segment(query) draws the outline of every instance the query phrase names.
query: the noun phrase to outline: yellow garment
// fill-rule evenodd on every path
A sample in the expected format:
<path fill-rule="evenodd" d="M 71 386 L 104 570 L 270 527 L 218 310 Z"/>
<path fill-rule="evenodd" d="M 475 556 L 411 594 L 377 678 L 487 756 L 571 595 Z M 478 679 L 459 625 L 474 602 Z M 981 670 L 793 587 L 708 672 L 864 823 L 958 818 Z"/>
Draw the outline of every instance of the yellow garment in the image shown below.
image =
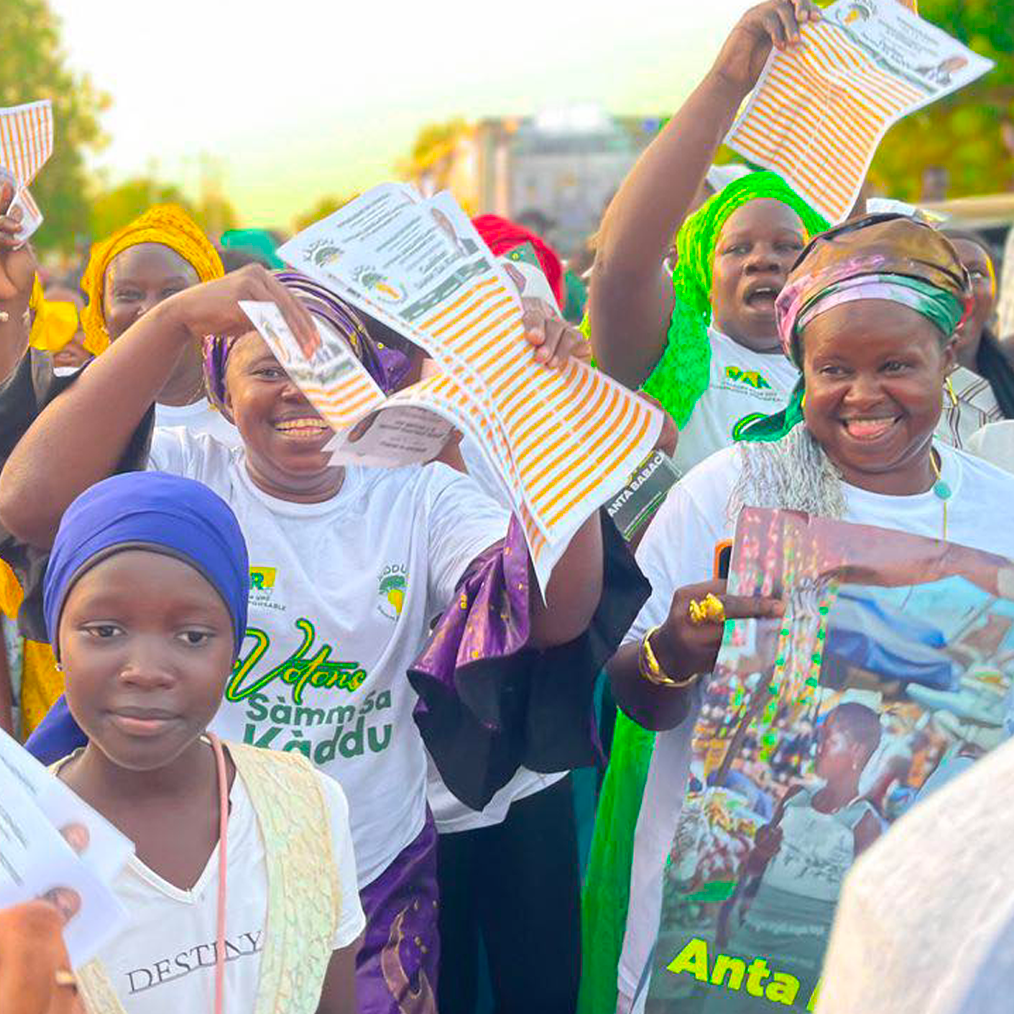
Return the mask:
<path fill-rule="evenodd" d="M 22 734 L 25 739 L 37 727 L 64 690 L 64 676 L 56 667 L 56 661 L 49 643 L 31 641 L 26 639 L 23 643 L 23 653 L 21 695 L 21 712 Z"/>
<path fill-rule="evenodd" d="M 29 337 L 31 347 L 52 354 L 61 351 L 75 336 L 79 327 L 79 315 L 77 306 L 73 302 L 46 300 L 38 275 L 35 275 L 29 307 L 33 314 L 33 321 Z M 82 346 L 93 355 L 100 351 L 93 340 L 86 335 Z"/>
<path fill-rule="evenodd" d="M 26 639 L 23 644 L 21 693 L 22 731 L 25 738 L 35 729 L 63 691 L 64 685 L 63 674 L 57 670 L 55 658 L 49 644 L 31 641 Z M 0 611 L 10 619 L 16 619 L 23 597 L 23 591 L 15 575 L 7 563 L 0 558 Z"/>
<path fill-rule="evenodd" d="M 217 251 L 202 231 L 182 209 L 174 204 L 154 205 L 138 218 L 105 240 L 93 245 L 81 287 L 88 297 L 88 304 L 81 314 L 81 323 L 88 343 L 86 347 L 98 354 L 108 346 L 109 338 L 103 311 L 103 289 L 106 270 L 113 259 L 124 250 L 143 243 L 155 243 L 170 247 L 193 266 L 201 283 L 223 277 L 225 272 Z"/>
<path fill-rule="evenodd" d="M 11 620 L 16 619 L 23 597 L 23 591 L 14 573 L 6 561 L 0 558 L 0 611 Z"/>

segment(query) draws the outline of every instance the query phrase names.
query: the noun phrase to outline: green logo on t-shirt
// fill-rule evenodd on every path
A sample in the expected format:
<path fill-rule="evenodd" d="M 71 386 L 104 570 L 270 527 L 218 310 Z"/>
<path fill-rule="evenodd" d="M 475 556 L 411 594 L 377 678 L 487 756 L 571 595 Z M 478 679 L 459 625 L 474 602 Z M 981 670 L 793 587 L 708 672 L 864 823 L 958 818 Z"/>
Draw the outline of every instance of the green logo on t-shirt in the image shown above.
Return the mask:
<path fill-rule="evenodd" d="M 739 384 L 758 390 L 771 390 L 771 386 L 761 373 L 755 370 L 744 370 L 734 366 L 726 366 L 725 373 L 727 378 Z"/>

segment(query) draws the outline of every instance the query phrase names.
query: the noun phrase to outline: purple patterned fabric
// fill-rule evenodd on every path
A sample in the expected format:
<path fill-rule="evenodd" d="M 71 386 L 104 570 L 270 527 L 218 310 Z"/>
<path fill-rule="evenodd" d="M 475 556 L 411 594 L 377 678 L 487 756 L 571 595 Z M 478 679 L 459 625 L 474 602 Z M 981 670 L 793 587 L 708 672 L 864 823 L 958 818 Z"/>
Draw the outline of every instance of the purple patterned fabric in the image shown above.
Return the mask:
<path fill-rule="evenodd" d="M 604 554 L 603 595 L 587 631 L 571 643 L 540 651 L 529 648 L 529 560 L 521 526 L 513 517 L 505 539 L 475 560 L 459 584 L 456 599 L 439 620 L 428 643 L 407 676 L 420 698 L 414 716 L 428 750 L 449 790 L 473 809 L 481 809 L 521 766 L 547 773 L 602 763 L 592 704 L 596 680 L 607 659 L 613 654 L 651 590 L 618 532 L 602 511 Z"/>
<path fill-rule="evenodd" d="M 436 994 L 439 957 L 436 828 L 431 814 L 427 812 L 426 824 L 419 836 L 404 849 L 378 878 L 360 890 L 360 899 L 366 918 L 364 938 L 356 960 L 356 990 L 359 1014 L 436 1014 Z"/>
<path fill-rule="evenodd" d="M 332 292 L 306 276 L 294 271 L 276 271 L 275 277 L 294 292 L 310 313 L 327 323 L 349 342 L 350 346 L 369 374 L 385 393 L 392 393 L 402 383 L 409 366 L 408 358 L 401 352 L 378 345 L 370 336 L 366 327 L 353 308 Z M 203 352 L 206 385 L 209 399 L 221 412 L 225 401 L 225 377 L 228 358 L 238 338 L 234 337 L 209 336 L 204 339 Z"/>
<path fill-rule="evenodd" d="M 473 561 L 458 587 L 456 602 L 445 611 L 428 645 L 413 666 L 413 671 L 442 682 L 461 667 L 478 660 L 489 660 L 511 656 L 526 646 L 530 632 L 529 601 L 529 559 L 522 528 L 516 517 L 512 515 L 505 539 L 487 550 Z M 474 712 L 488 729 L 498 728 L 501 721 L 496 700 L 490 700 L 469 682 L 456 687 L 465 704 Z"/>

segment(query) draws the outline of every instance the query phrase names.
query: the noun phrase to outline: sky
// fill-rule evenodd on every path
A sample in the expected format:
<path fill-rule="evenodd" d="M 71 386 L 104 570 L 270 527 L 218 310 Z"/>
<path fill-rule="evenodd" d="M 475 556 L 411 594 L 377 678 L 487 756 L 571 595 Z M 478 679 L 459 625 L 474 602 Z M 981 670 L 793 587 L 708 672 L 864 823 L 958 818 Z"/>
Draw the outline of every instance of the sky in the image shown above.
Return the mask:
<path fill-rule="evenodd" d="M 348 194 L 393 177 L 397 160 L 407 154 L 420 126 L 460 116 L 473 120 L 488 116 L 525 114 L 591 102 L 615 114 L 671 114 L 704 73 L 748 0 L 625 0 L 608 4 L 593 0 L 517 0 L 497 5 L 487 0 L 433 0 L 427 5 L 396 0 L 175 0 L 162 5 L 131 0 L 49 0 L 63 24 L 62 38 L 69 64 L 112 97 L 112 106 L 101 118 L 110 143 L 90 163 L 114 184 L 134 175 L 152 174 L 196 196 L 209 166 L 246 225 L 285 225 L 323 196 Z"/>

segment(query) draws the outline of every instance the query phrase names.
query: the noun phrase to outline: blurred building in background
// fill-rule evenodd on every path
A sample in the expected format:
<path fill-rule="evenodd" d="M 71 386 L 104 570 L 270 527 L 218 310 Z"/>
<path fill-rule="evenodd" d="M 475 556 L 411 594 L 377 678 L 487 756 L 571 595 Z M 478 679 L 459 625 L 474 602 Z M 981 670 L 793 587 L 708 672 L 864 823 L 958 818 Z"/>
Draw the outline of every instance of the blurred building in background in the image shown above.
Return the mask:
<path fill-rule="evenodd" d="M 473 124 L 460 124 L 426 151 L 417 151 L 408 174 L 426 195 L 448 188 L 470 214 L 493 213 L 514 219 L 546 237 L 564 257 L 576 254 L 589 234 L 597 230 L 603 210 L 638 156 L 657 133 L 664 121 L 657 117 L 612 117 L 592 105 L 546 111 L 534 117 L 485 119 Z"/>

